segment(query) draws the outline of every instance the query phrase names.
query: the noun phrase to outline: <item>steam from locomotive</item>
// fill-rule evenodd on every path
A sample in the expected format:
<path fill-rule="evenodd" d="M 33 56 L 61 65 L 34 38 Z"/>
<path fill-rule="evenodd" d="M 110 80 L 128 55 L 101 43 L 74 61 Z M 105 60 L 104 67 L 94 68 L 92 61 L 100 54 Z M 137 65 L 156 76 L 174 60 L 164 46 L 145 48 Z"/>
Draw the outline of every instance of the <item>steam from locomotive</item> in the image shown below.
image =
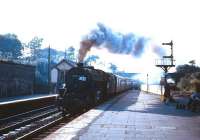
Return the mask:
<path fill-rule="evenodd" d="M 123 34 L 116 32 L 112 31 L 111 29 L 100 23 L 98 23 L 97 26 L 98 28 L 93 30 L 87 35 L 86 35 L 80 43 L 79 55 L 78 58 L 79 62 L 82 62 L 87 54 L 88 51 L 93 47 L 101 48 L 104 47 L 108 49 L 111 53 L 124 54 L 132 55 L 134 57 L 140 57 L 144 51 L 145 47 L 147 47 L 149 42 L 151 42 L 152 41 L 148 38 L 143 37 L 139 37 L 132 33 L 127 34 Z M 165 52 L 160 46 L 155 45 L 151 45 L 151 48 L 153 52 L 160 56 L 163 56 Z"/>

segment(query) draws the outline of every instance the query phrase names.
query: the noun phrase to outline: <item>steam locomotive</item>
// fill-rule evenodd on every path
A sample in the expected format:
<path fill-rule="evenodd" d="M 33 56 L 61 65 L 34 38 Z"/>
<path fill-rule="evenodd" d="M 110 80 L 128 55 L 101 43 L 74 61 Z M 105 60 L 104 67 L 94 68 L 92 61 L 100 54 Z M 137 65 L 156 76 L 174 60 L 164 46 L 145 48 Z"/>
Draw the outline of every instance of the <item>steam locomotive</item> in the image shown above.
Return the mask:
<path fill-rule="evenodd" d="M 79 63 L 78 66 L 73 68 L 68 71 L 66 75 L 66 79 L 64 88 L 59 91 L 58 102 L 58 106 L 59 108 L 64 114 L 68 112 L 71 113 L 76 113 L 85 108 L 90 108 L 88 107 L 94 106 L 104 101 L 110 97 L 114 96 L 119 93 L 133 88 L 133 83 L 131 79 L 124 78 L 110 73 L 107 73 L 103 71 L 90 66 L 85 66 L 84 67 L 82 63 Z"/>

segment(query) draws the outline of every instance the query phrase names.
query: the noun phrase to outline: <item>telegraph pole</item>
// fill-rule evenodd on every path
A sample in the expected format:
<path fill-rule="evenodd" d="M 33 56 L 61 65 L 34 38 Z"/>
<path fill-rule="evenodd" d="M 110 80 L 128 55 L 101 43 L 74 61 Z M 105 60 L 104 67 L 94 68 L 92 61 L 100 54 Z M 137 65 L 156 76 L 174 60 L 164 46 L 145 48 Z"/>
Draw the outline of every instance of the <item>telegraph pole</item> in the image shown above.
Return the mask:
<path fill-rule="evenodd" d="M 149 76 L 147 72 L 147 94 L 149 91 Z"/>
<path fill-rule="evenodd" d="M 50 94 L 50 79 L 51 81 L 50 74 L 50 46 L 49 44 L 48 55 L 48 91 Z"/>
<path fill-rule="evenodd" d="M 67 57 L 67 51 L 66 53 L 67 50 L 65 48 L 65 54 L 64 59 L 68 58 Z"/>

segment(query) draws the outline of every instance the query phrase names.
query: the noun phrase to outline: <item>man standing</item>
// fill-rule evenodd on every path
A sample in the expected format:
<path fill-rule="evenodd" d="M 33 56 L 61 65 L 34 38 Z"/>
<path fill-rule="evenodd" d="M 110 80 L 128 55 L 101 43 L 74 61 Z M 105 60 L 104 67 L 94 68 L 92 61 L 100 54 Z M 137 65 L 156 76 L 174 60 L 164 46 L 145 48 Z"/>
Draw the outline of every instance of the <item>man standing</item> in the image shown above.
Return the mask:
<path fill-rule="evenodd" d="M 165 81 L 164 90 L 165 88 L 164 95 L 164 102 L 167 103 L 170 101 L 170 87 L 168 83 L 166 82 L 168 81 Z"/>

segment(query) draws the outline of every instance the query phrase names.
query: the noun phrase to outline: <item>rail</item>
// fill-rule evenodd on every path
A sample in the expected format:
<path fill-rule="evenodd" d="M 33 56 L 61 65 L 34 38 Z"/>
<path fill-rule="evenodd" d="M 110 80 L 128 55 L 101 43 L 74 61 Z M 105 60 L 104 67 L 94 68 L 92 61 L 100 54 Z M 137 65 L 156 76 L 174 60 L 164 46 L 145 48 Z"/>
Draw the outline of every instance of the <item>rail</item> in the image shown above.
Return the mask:
<path fill-rule="evenodd" d="M 53 114 L 58 113 L 58 110 L 57 109 L 53 109 L 47 112 L 45 112 L 33 117 L 29 117 L 26 119 L 22 121 L 18 122 L 15 123 L 8 126 L 6 126 L 0 129 L 0 133 L 3 134 L 11 132 L 9 131 L 14 131 L 16 129 L 29 124 L 40 119 L 47 117 Z M 29 115 L 31 115 L 30 113 Z"/>

